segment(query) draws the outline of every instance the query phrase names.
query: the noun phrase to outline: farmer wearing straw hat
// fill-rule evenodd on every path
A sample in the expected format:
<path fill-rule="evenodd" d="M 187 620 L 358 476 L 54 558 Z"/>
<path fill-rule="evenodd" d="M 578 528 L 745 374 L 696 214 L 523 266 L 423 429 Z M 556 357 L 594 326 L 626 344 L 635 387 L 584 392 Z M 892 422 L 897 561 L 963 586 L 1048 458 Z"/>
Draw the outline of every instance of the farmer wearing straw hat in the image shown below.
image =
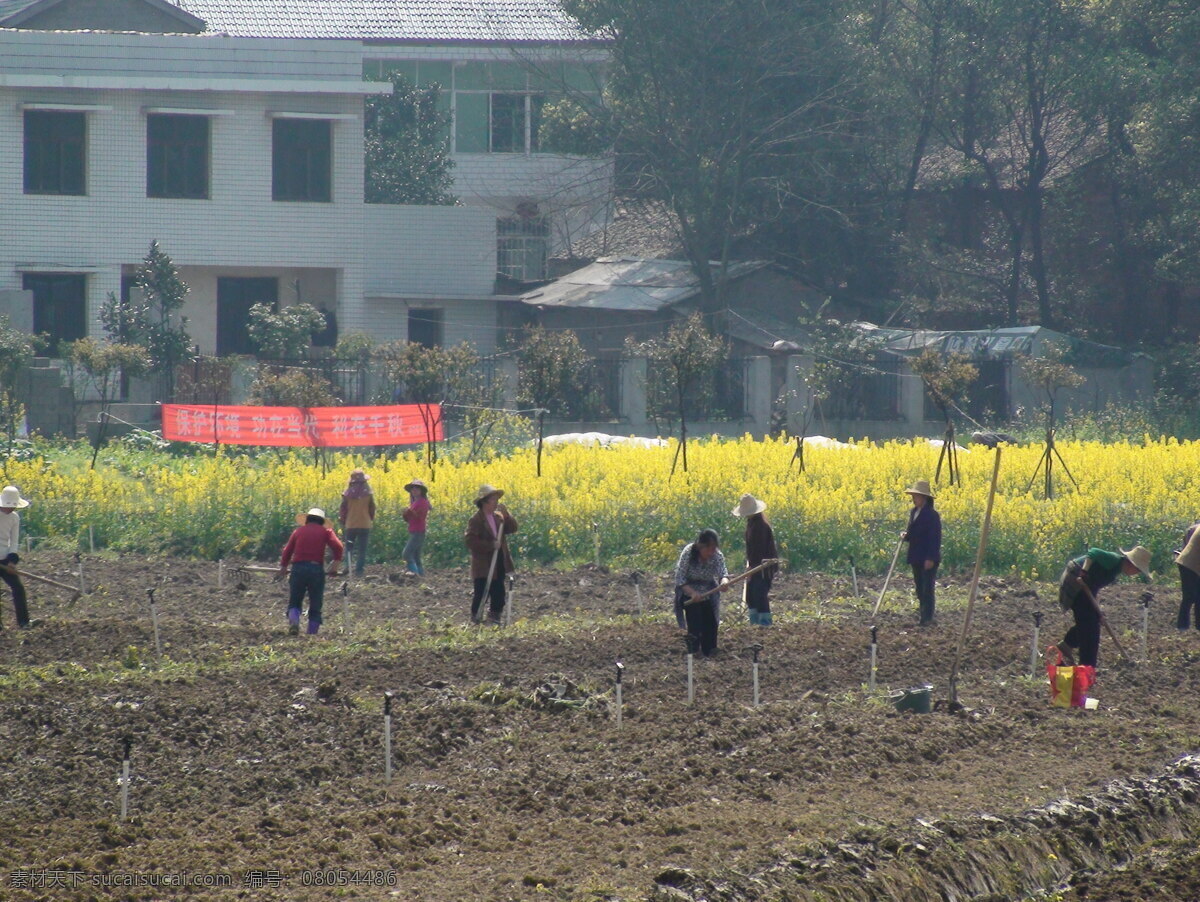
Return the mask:
<path fill-rule="evenodd" d="M 732 512 L 734 516 L 746 518 L 745 540 L 747 569 L 752 569 L 767 560 L 777 559 L 778 555 L 773 530 L 763 513 L 767 504 L 746 493 Z M 750 623 L 762 626 L 772 626 L 772 616 L 768 597 L 773 579 L 778 569 L 777 565 L 772 565 L 751 576 L 746 584 L 745 597 Z"/>
<path fill-rule="evenodd" d="M 1177 629 L 1187 630 L 1194 617 L 1195 628 L 1200 631 L 1200 523 L 1195 523 L 1187 530 L 1184 537 L 1184 547 L 1177 553 L 1176 560 L 1180 576 L 1182 598 L 1177 621 Z"/>
<path fill-rule="evenodd" d="M 13 486 L 6 486 L 0 492 L 0 554 L 4 555 L 3 564 L 0 568 L 0 577 L 11 589 L 18 628 L 27 630 L 31 625 L 27 607 L 26 592 L 22 581 L 15 569 L 20 560 L 18 553 L 20 525 L 20 516 L 16 511 L 29 506 L 29 501 L 21 497 L 19 490 Z"/>
<path fill-rule="evenodd" d="M 919 626 L 930 626 L 935 624 L 935 588 L 937 571 L 940 564 L 942 529 L 940 515 L 934 508 L 934 497 L 928 481 L 921 479 L 905 491 L 912 499 L 913 507 L 910 511 L 907 528 L 900 537 L 909 543 L 906 559 L 912 568 L 916 593 L 919 603 Z"/>
<path fill-rule="evenodd" d="M 338 517 L 343 529 L 350 558 L 353 562 L 356 576 L 362 576 L 364 572 L 369 535 L 376 515 L 376 506 L 373 493 L 369 483 L 370 477 L 361 469 L 353 469 L 350 475 L 348 486 L 343 492 Z"/>
<path fill-rule="evenodd" d="M 432 508 L 428 498 L 428 488 L 422 480 L 414 479 L 404 487 L 409 493 L 409 504 L 402 512 L 402 517 L 406 521 L 408 530 L 408 539 L 401 555 L 406 563 L 406 572 L 417 576 L 425 574 L 421 555 L 427 529 L 427 517 Z"/>
<path fill-rule="evenodd" d="M 322 619 L 323 597 L 327 575 L 337 575 L 339 564 L 343 557 L 344 548 L 331 527 L 327 527 L 324 509 L 312 508 L 305 514 L 296 516 L 301 525 L 294 530 L 282 552 L 280 568 L 275 577 L 277 581 L 284 577 L 290 564 L 288 616 L 290 635 L 298 635 L 302 603 L 307 593 L 309 600 L 307 634 L 317 635 Z M 327 573 L 324 566 L 326 547 L 333 552 L 333 560 Z"/>
<path fill-rule="evenodd" d="M 1085 554 L 1069 561 L 1060 580 L 1059 603 L 1063 610 L 1073 612 L 1074 623 L 1057 647 L 1066 665 L 1071 666 L 1077 662 L 1073 649 L 1078 649 L 1078 664 L 1095 667 L 1097 661 L 1102 625 L 1105 619 L 1097 598 L 1101 589 L 1115 581 L 1122 574 L 1132 576 L 1140 573 L 1148 579 L 1151 554 L 1148 549 L 1139 545 L 1128 551 L 1113 552 L 1091 547 Z"/>
<path fill-rule="evenodd" d="M 470 575 L 473 581 L 473 594 L 471 610 L 471 622 L 480 623 L 482 619 L 480 611 L 485 593 L 489 596 L 488 623 L 498 625 L 506 600 L 505 576 L 515 570 L 509 547 L 508 536 L 518 531 L 518 525 L 505 506 L 498 504 L 505 491 L 486 484 L 481 486 L 474 501 L 478 511 L 469 519 L 463 539 L 470 552 Z"/>

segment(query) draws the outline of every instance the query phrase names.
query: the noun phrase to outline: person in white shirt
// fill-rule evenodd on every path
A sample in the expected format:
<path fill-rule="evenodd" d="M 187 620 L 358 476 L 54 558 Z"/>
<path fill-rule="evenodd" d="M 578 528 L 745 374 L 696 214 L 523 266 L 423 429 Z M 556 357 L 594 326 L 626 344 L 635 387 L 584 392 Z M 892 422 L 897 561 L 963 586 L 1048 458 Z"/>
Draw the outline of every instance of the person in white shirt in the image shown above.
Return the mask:
<path fill-rule="evenodd" d="M 19 490 L 13 486 L 6 486 L 0 492 L 0 554 L 4 554 L 3 563 L 0 567 L 0 577 L 9 587 L 12 593 L 18 628 L 28 629 L 30 625 L 25 588 L 16 567 L 20 560 L 18 553 L 20 526 L 20 516 L 16 511 L 29 506 L 29 501 L 21 497 Z"/>

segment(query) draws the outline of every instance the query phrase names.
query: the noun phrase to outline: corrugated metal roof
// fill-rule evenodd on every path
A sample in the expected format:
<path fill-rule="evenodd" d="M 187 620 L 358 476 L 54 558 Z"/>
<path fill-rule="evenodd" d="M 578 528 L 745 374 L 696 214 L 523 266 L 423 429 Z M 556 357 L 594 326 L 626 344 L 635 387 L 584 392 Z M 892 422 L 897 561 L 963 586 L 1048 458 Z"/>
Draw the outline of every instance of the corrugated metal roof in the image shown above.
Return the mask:
<path fill-rule="evenodd" d="M 1090 366 L 1127 366 L 1136 355 L 1120 348 L 1069 335 L 1036 325 L 978 330 L 948 331 L 914 330 L 883 328 L 859 322 L 861 328 L 883 337 L 885 351 L 904 356 L 915 356 L 930 347 L 944 353 L 961 353 L 973 359 L 1007 359 L 1017 356 L 1034 356 L 1041 345 L 1050 344 L 1058 346 L 1079 359 L 1070 362 Z"/>
<path fill-rule="evenodd" d="M 20 12 L 40 1 L 41 0 L 0 0 L 0 22 L 7 18 Z"/>
<path fill-rule="evenodd" d="M 178 7 L 206 21 L 209 30 L 237 36 L 260 37 L 336 38 L 424 43 L 513 43 L 578 43 L 592 40 L 555 0 L 173 0 Z"/>
<path fill-rule="evenodd" d="M 629 258 L 601 258 L 593 263 L 522 296 L 520 301 L 534 306 L 618 310 L 633 312 L 653 312 L 684 301 L 700 293 L 700 284 L 687 261 Z M 736 279 L 767 266 L 765 261 L 748 261 L 730 264 L 728 278 Z"/>

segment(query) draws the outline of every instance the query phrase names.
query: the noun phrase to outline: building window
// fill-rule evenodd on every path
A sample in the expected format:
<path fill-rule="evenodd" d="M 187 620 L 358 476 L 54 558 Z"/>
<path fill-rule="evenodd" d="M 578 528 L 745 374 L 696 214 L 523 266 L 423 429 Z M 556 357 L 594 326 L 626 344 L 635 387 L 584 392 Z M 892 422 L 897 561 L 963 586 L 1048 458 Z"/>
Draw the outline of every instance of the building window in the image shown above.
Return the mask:
<path fill-rule="evenodd" d="M 28 194 L 84 195 L 86 186 L 85 171 L 87 126 L 85 113 L 66 111 L 24 110 L 24 192 Z"/>
<path fill-rule="evenodd" d="M 497 269 L 500 274 L 519 281 L 538 281 L 546 278 L 549 230 L 548 220 L 540 216 L 526 217 L 516 216 L 497 220 Z"/>
<path fill-rule="evenodd" d="M 209 195 L 210 121 L 206 115 L 151 114 L 147 116 L 147 196 L 158 198 L 207 199 Z"/>
<path fill-rule="evenodd" d="M 48 352 L 53 356 L 66 356 L 68 343 L 86 336 L 86 276 L 82 274 L 26 273 L 23 277 L 23 289 L 33 293 L 33 330 L 35 334 L 45 334 L 49 340 Z"/>
<path fill-rule="evenodd" d="M 444 317 L 442 309 L 432 308 L 418 308 L 409 310 L 408 319 L 408 341 L 413 344 L 418 344 L 429 348 L 442 347 L 444 335 Z"/>
<path fill-rule="evenodd" d="M 273 121 L 273 201 L 288 201 L 329 202 L 331 198 L 331 121 L 324 120 L 278 118 Z"/>

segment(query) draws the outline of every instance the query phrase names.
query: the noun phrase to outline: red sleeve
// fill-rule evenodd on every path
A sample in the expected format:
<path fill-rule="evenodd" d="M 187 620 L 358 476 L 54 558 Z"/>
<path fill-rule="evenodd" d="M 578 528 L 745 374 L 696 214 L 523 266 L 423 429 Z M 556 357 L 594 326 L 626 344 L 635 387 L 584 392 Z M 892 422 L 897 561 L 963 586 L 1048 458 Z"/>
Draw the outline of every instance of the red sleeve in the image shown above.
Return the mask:
<path fill-rule="evenodd" d="M 285 568 L 289 565 L 295 550 L 295 547 L 299 531 L 298 529 L 293 531 L 283 551 L 280 564 L 281 568 Z"/>
<path fill-rule="evenodd" d="M 332 549 L 334 556 L 334 560 L 339 562 L 343 559 L 344 547 L 342 543 L 338 538 L 332 528 L 327 527 L 325 531 L 326 533 L 326 542 L 328 547 Z"/>

